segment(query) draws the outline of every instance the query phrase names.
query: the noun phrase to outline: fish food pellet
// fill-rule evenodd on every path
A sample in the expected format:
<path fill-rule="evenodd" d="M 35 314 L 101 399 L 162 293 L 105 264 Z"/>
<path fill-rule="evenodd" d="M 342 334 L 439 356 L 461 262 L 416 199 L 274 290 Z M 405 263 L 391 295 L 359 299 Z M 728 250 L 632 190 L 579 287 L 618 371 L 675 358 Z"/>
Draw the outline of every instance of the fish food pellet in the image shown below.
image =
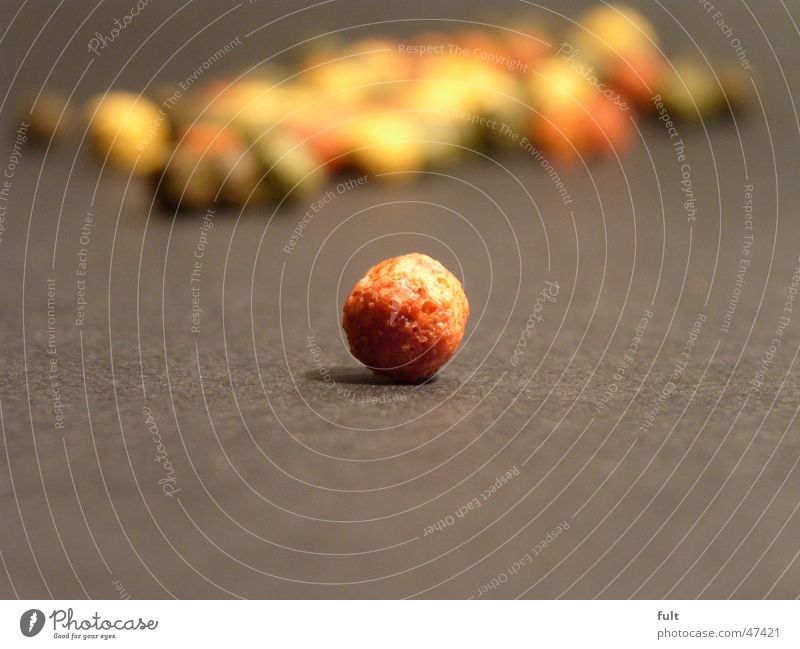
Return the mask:
<path fill-rule="evenodd" d="M 418 382 L 433 376 L 452 356 L 462 340 L 469 312 L 469 305 L 460 281 L 439 262 L 424 254 L 411 253 L 385 260 L 373 267 L 356 284 L 344 306 L 343 326 L 353 355 L 376 373 L 406 382 Z"/>
<path fill-rule="evenodd" d="M 95 96 L 88 104 L 86 110 L 90 134 L 97 152 L 115 166 L 128 171 L 133 170 L 136 174 L 146 176 L 161 169 L 168 158 L 171 146 L 171 129 L 157 105 L 143 95 L 120 91 L 115 91 Z"/>

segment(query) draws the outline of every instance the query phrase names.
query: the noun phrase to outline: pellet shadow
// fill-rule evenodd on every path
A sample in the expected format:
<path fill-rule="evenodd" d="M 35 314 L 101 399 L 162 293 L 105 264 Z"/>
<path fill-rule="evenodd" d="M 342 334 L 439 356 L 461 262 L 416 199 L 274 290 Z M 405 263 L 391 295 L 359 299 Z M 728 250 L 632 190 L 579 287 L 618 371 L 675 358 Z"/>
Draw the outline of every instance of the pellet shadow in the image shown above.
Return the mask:
<path fill-rule="evenodd" d="M 334 382 L 344 385 L 401 386 L 409 386 L 414 387 L 426 384 L 434 383 L 438 380 L 437 376 L 432 377 L 424 381 L 418 382 L 402 382 L 394 380 L 388 377 L 377 375 L 366 368 L 348 367 L 329 367 L 326 374 L 322 374 L 318 371 L 312 370 L 307 371 L 304 375 L 305 378 L 320 382 Z M 331 377 L 326 380 L 326 376 Z"/>

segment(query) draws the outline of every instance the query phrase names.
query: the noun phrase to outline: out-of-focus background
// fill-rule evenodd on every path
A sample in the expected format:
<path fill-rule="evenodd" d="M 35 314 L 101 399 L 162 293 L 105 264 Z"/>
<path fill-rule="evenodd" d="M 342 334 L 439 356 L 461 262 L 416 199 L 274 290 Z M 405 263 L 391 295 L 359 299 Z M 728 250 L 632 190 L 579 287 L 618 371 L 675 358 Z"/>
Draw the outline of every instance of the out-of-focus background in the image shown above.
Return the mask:
<path fill-rule="evenodd" d="M 0 155 L 0 429 L 0 594 L 8 598 L 519 598 L 797 598 L 800 594 L 800 450 L 798 350 L 800 266 L 797 88 L 800 8 L 796 2 L 627 2 L 646 22 L 628 17 L 615 49 L 640 40 L 658 53 L 659 85 L 649 85 L 649 56 L 623 67 L 580 26 L 591 2 L 265 2 L 6 2 L 0 6 L 0 116 L 4 135 Z M 366 84 L 406 65 L 437 101 L 449 82 L 419 68 L 438 55 L 412 47 L 451 45 L 472 49 L 459 82 L 498 83 L 472 103 L 447 103 L 448 120 L 409 123 L 446 148 L 409 149 L 380 138 L 409 131 L 385 120 L 357 132 L 378 155 L 352 155 L 302 183 L 316 166 L 295 151 L 354 150 L 353 128 L 332 144 L 312 129 L 281 148 L 255 148 L 254 168 L 275 168 L 262 190 L 221 145 L 251 138 L 317 94 L 270 96 L 224 134 L 195 131 L 179 156 L 177 142 L 208 104 L 218 129 L 230 122 L 218 99 L 234 78 L 264 85 L 299 81 L 369 36 L 395 58 L 376 59 Z M 434 382 L 399 386 L 373 376 L 350 356 L 340 328 L 341 307 L 354 282 L 376 261 L 414 249 L 438 258 L 462 280 L 473 310 L 463 346 Z M 131 92 L 167 110 L 142 118 L 145 143 L 121 139 L 144 100 L 109 109 L 89 101 L 112 90 Z M 504 74 L 477 77 L 498 39 L 513 31 L 528 37 L 507 55 Z M 214 153 L 240 183 L 218 199 L 219 167 L 192 175 L 191 155 Z M 424 111 L 418 85 L 400 86 L 368 104 Z M 645 91 L 624 111 L 597 102 L 598 82 Z M 302 127 L 361 115 L 350 102 L 323 104 Z M 45 99 L 68 121 L 31 120 L 30 106 Z M 359 66 L 314 82 L 348 92 L 347 76 L 365 73 Z M 148 158 L 162 141 L 168 158 Z M 505 94 L 520 101 L 484 102 Z"/>

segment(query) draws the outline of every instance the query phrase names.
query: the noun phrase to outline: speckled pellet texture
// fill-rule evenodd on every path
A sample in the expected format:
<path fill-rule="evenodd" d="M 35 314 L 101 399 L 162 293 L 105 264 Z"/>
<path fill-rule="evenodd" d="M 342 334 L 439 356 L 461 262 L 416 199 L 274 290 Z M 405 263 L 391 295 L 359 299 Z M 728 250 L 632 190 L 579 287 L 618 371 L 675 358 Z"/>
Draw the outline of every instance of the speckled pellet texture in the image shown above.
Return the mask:
<path fill-rule="evenodd" d="M 370 269 L 355 286 L 344 306 L 343 328 L 348 338 L 352 354 L 375 372 L 405 382 L 418 382 L 433 376 L 452 356 L 462 340 L 469 312 L 469 305 L 460 281 L 439 262 L 424 254 L 412 253 L 384 260 Z"/>

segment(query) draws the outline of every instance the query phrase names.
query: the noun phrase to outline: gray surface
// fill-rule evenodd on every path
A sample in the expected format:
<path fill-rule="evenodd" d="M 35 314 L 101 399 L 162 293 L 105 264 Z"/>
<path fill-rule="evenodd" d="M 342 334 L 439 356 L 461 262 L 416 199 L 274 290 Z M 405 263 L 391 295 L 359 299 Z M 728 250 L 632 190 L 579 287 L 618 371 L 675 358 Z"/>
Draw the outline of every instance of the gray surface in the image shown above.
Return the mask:
<path fill-rule="evenodd" d="M 192 334 L 190 275 L 201 219 L 151 212 L 148 187 L 99 169 L 72 144 L 48 152 L 26 145 L 14 177 L 0 252 L 2 459 L 0 466 L 0 595 L 116 598 L 115 579 L 134 597 L 470 597 L 503 572 L 508 582 L 482 597 L 799 597 L 800 593 L 800 426 L 797 422 L 800 312 L 795 311 L 760 390 L 750 383 L 777 326 L 798 256 L 797 120 L 790 94 L 797 89 L 797 5 L 719 3 L 758 69 L 759 104 L 739 122 L 683 129 L 698 207 L 697 222 L 687 222 L 675 159 L 661 124 L 646 124 L 630 156 L 560 171 L 575 203 L 565 209 L 547 176 L 522 154 L 473 161 L 408 187 L 384 187 L 374 180 L 338 197 L 316 217 L 290 257 L 281 251 L 307 205 L 217 215 L 202 265 L 200 334 Z M 435 255 L 464 279 L 473 312 L 465 346 L 435 382 L 415 387 L 390 385 L 359 368 L 343 346 L 338 320 L 345 293 L 366 268 L 381 258 L 411 250 Z M 24 61 L 25 50 L 47 16 L 27 7 L 8 31 L 3 72 L 10 102 L 27 87 L 73 87 L 87 62 L 86 40 L 128 9 L 126 3 L 107 3 L 76 33 L 85 2 L 60 11 Z M 106 86 L 122 68 L 118 86 L 141 86 L 181 43 L 222 11 L 218 3 L 200 3 L 123 68 L 124 61 L 177 2 L 150 7 L 93 65 L 75 92 L 79 97 Z M 291 44 L 294 34 L 378 20 L 438 15 L 466 19 L 481 15 L 467 3 L 441 3 L 415 12 L 408 3 L 335 3 L 271 27 L 220 65 L 220 72 Z M 280 15 L 289 4 L 245 4 L 181 52 L 158 77 L 177 80 L 231 38 Z M 675 51 L 695 37 L 705 53 L 732 54 L 713 21 L 692 3 L 679 3 L 674 20 L 655 4 L 646 5 Z M 754 184 L 754 247 L 730 333 L 722 334 L 719 325 L 737 280 L 745 183 Z M 47 352 L 47 277 L 56 277 L 56 359 L 66 427 L 54 427 Z M 648 430 L 639 429 L 677 363 L 698 312 L 708 316 L 685 371 Z M 80 228 L 88 208 L 97 218 L 89 246 L 86 326 L 74 326 Z M 594 408 L 621 362 L 645 309 L 655 312 L 639 350 L 606 411 Z M 517 367 L 509 361 L 546 279 L 560 283 L 557 301 L 547 304 Z M 480 507 L 427 537 L 424 530 L 467 504 L 513 466 L 520 472 Z M 158 425 L 180 492 L 167 498 L 158 482 L 165 477 L 142 411 L 146 404 Z M 565 519 L 570 527 L 511 577 L 509 568 Z M 335 388 L 321 379 L 306 341 L 314 335 Z M 3 109 L 10 147 L 15 126 L 9 103 Z M 78 35 L 46 78 L 71 35 Z M 14 15 L 15 3 L 3 3 L 2 16 Z M 407 23 L 384 27 L 409 32 Z"/>

